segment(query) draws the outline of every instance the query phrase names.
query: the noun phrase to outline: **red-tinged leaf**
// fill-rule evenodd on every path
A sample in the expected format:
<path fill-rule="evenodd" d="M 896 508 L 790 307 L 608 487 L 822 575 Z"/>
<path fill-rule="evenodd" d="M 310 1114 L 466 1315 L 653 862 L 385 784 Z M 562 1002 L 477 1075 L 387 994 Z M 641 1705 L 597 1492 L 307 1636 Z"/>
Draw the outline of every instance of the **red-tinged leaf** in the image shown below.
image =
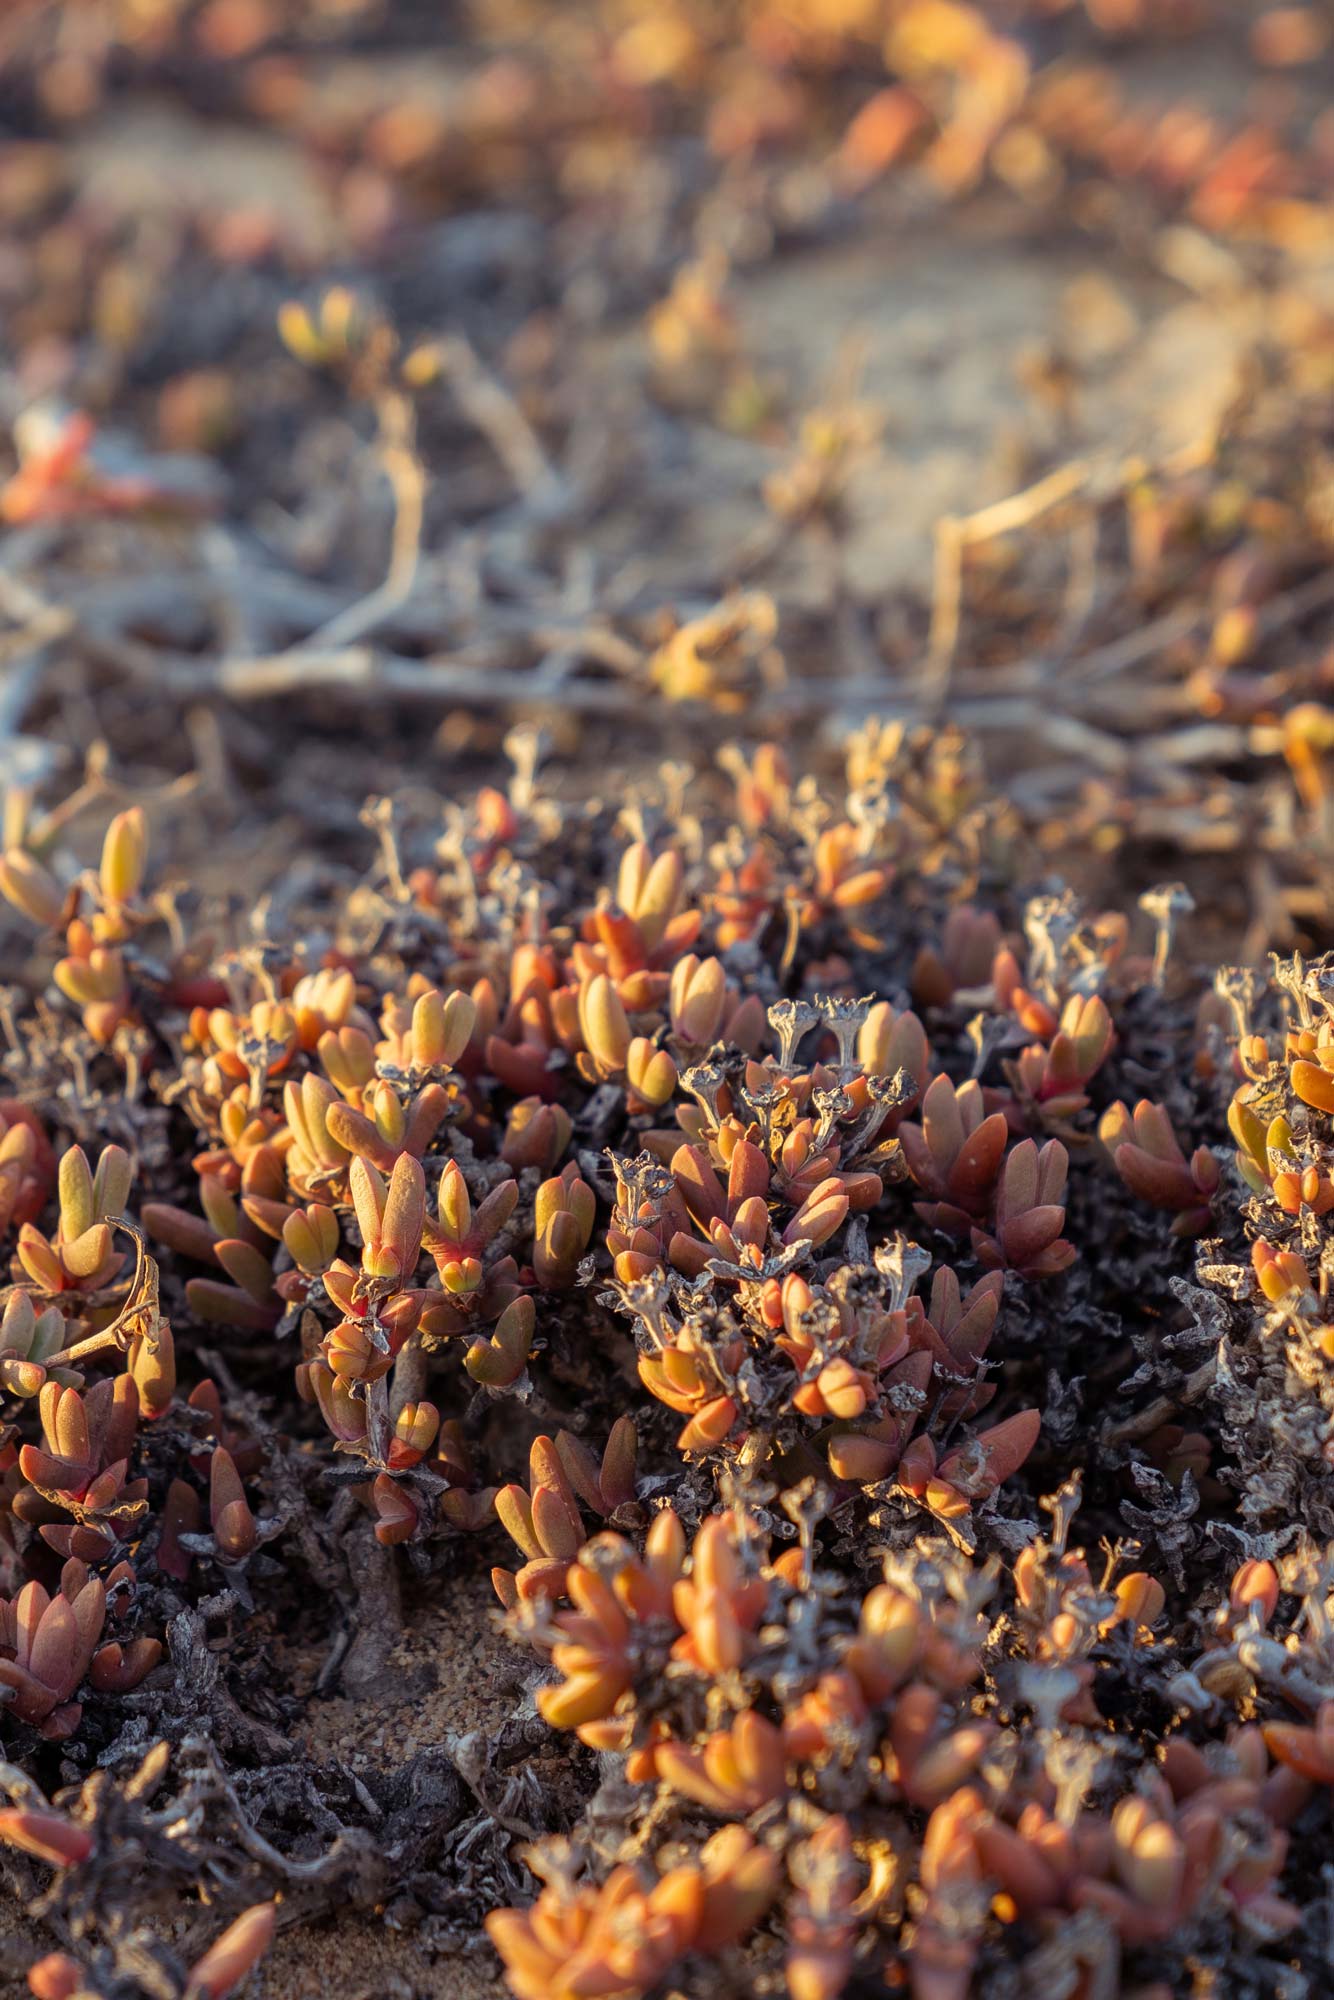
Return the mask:
<path fill-rule="evenodd" d="M 922 1494 L 937 1470 L 937 1455 L 933 1440 L 924 1434 L 911 1441 L 901 1455 L 897 1470 L 897 1477 L 900 1484 L 915 1494 Z"/>
<path fill-rule="evenodd" d="M 999 1424 L 978 1434 L 976 1441 L 983 1451 L 991 1480 L 998 1486 L 1022 1466 L 1036 1444 L 1041 1429 L 1041 1416 L 1037 1410 L 1021 1412 Z M 949 1477 L 952 1455 L 941 1467 L 942 1475 Z"/>
<path fill-rule="evenodd" d="M 348 1174 L 348 1181 L 358 1225 L 365 1243 L 376 1243 L 380 1239 L 382 1219 L 387 1198 L 387 1187 L 378 1169 L 358 1154 L 352 1159 Z"/>
<path fill-rule="evenodd" d="M 1068 1178 L 1068 1154 L 1064 1145 L 1059 1140 L 1051 1139 L 1041 1148 L 1038 1159 L 1037 1205 L 1053 1205 L 1059 1202 Z"/>
<path fill-rule="evenodd" d="M 1115 1155 L 1116 1166 L 1124 1182 L 1133 1194 L 1156 1207 L 1170 1211 L 1199 1205 L 1199 1192 L 1188 1168 L 1182 1160 L 1166 1161 L 1152 1156 L 1132 1142 L 1120 1145 Z"/>
<path fill-rule="evenodd" d="M 688 1277 L 697 1277 L 703 1273 L 714 1252 L 711 1246 L 679 1231 L 672 1237 L 668 1254 L 673 1267 Z"/>
<path fill-rule="evenodd" d="M 1315 1730 L 1296 1724 L 1281 1722 L 1267 1722 L 1261 1725 L 1265 1743 L 1272 1756 L 1304 1778 L 1323 1785 L 1334 1785 L 1334 1748 L 1322 1740 Z"/>
<path fill-rule="evenodd" d="M 1065 1209 L 1055 1204 L 1030 1208 L 1005 1224 L 1002 1242 L 1007 1261 L 1017 1269 L 1025 1269 L 1059 1234 L 1065 1218 Z"/>
<path fill-rule="evenodd" d="M 714 1448 L 726 1438 L 734 1426 L 738 1414 L 735 1401 L 729 1396 L 719 1396 L 712 1399 L 694 1414 L 678 1435 L 676 1442 L 678 1450 L 687 1453 L 704 1451 Z"/>
<path fill-rule="evenodd" d="M 600 1467 L 599 1482 L 602 1511 L 609 1512 L 634 1502 L 636 1496 L 637 1432 L 633 1417 L 627 1413 L 617 1419 L 611 1430 Z"/>
<path fill-rule="evenodd" d="M 83 1505 L 93 1514 L 105 1512 L 112 1506 L 121 1492 L 127 1470 L 127 1460 L 121 1459 L 115 1464 L 109 1466 L 90 1482 L 83 1495 Z"/>
<path fill-rule="evenodd" d="M 806 1239 L 815 1247 L 828 1241 L 845 1220 L 849 1207 L 848 1199 L 838 1179 L 828 1179 L 815 1189 L 782 1232 L 782 1240 L 786 1246 Z"/>
<path fill-rule="evenodd" d="M 419 1159 L 447 1114 L 450 1102 L 449 1095 L 438 1083 L 430 1083 L 424 1087 L 415 1099 L 408 1114 L 404 1135 L 406 1150 Z"/>
<path fill-rule="evenodd" d="M 925 1225 L 946 1234 L 964 1239 L 974 1232 L 975 1219 L 962 1208 L 949 1203 L 922 1203 L 914 1203 L 914 1212 Z"/>
<path fill-rule="evenodd" d="M 900 1146 L 911 1177 L 921 1187 L 929 1191 L 937 1187 L 937 1177 L 936 1166 L 923 1134 L 915 1125 L 908 1123 L 901 1126 L 898 1135 Z"/>
<path fill-rule="evenodd" d="M 201 1278 L 189 1280 L 186 1286 L 186 1297 L 192 1311 L 199 1319 L 248 1331 L 273 1332 L 283 1314 L 277 1302 L 266 1305 L 237 1286 Z"/>
<path fill-rule="evenodd" d="M 75 1593 L 70 1602 L 78 1634 L 80 1650 L 85 1659 L 90 1655 L 100 1636 L 105 1621 L 107 1598 L 106 1588 L 98 1577 L 88 1579 Z"/>
<path fill-rule="evenodd" d="M 524 1556 L 530 1559 L 539 1559 L 544 1551 L 534 1528 L 531 1503 L 525 1490 L 517 1484 L 510 1484 L 500 1488 L 495 1497 L 495 1509 L 501 1524 Z"/>
<path fill-rule="evenodd" d="M 238 1561 L 253 1550 L 257 1541 L 256 1524 L 244 1492 L 244 1488 L 230 1453 L 218 1446 L 213 1452 L 210 1464 L 210 1521 L 220 1555 L 227 1561 Z"/>
<path fill-rule="evenodd" d="M 998 1317 L 1004 1286 L 1003 1274 L 995 1272 L 986 1275 L 972 1288 L 957 1319 L 944 1334 L 947 1346 L 957 1361 L 969 1364 L 975 1361 L 985 1352 Z M 933 1319 L 935 1314 L 933 1290 Z"/>
<path fill-rule="evenodd" d="M 508 1220 L 517 1203 L 519 1192 L 518 1184 L 512 1177 L 501 1183 L 490 1192 L 475 1211 L 469 1241 L 476 1252 L 491 1242 Z"/>
<path fill-rule="evenodd" d="M 65 1460 L 56 1458 L 39 1447 L 24 1444 L 19 1451 L 19 1466 L 23 1479 L 35 1487 L 49 1491 L 73 1490 L 75 1484 L 81 1487 L 86 1467 L 71 1467 Z"/>
<path fill-rule="evenodd" d="M 517 1596 L 526 1601 L 557 1598 L 563 1594 L 569 1565 L 559 1558 L 542 1557 L 526 1563 L 516 1575 Z"/>
<path fill-rule="evenodd" d="M 829 1439 L 828 1458 L 831 1470 L 836 1478 L 858 1484 L 874 1484 L 890 1476 L 899 1461 L 899 1445 L 897 1439 L 876 1438 L 856 1433 L 849 1433 Z"/>
<path fill-rule="evenodd" d="M 766 1241 L 769 1229 L 769 1217 L 766 1203 L 761 1196 L 755 1195 L 748 1198 L 739 1205 L 731 1224 L 731 1234 L 737 1245 L 761 1249 Z"/>
<path fill-rule="evenodd" d="M 180 1536 L 198 1531 L 201 1515 L 200 1501 L 194 1489 L 185 1481 L 175 1478 L 171 1483 L 162 1511 L 162 1525 L 156 1559 L 159 1570 L 181 1582 L 187 1578 L 193 1558 L 182 1546 Z"/>
<path fill-rule="evenodd" d="M 99 1439 L 99 1455 L 103 1463 L 128 1459 L 134 1440 L 140 1414 L 141 1402 L 137 1383 L 131 1375 L 123 1373 L 110 1382 L 99 1383 L 87 1397 L 88 1407 L 96 1410 L 97 1424 L 94 1436 Z M 110 1391 L 105 1402 L 100 1395 L 103 1390 Z"/>
<path fill-rule="evenodd" d="M 245 1215 L 262 1233 L 276 1240 L 282 1240 L 285 1225 L 290 1217 L 301 1212 L 294 1204 L 257 1195 L 246 1194 L 242 1199 L 241 1207 Z"/>
<path fill-rule="evenodd" d="M 556 1435 L 555 1448 L 566 1477 L 580 1499 L 593 1511 L 600 1513 L 604 1511 L 601 1490 L 598 1460 L 588 1446 L 567 1431 L 561 1430 Z"/>
<path fill-rule="evenodd" d="M 729 1165 L 727 1196 L 728 1204 L 733 1212 L 748 1198 L 767 1196 L 770 1184 L 769 1162 L 762 1150 L 751 1142 L 742 1139 L 735 1147 Z"/>
<path fill-rule="evenodd" d="M 887 1371 L 883 1379 L 886 1390 L 893 1390 L 903 1386 L 924 1392 L 931 1380 L 932 1364 L 931 1354 L 917 1349 Z"/>
<path fill-rule="evenodd" d="M 374 1533 L 383 1546 L 394 1546 L 408 1540 L 418 1527 L 419 1515 L 415 1502 L 385 1473 L 381 1473 L 373 1483 L 371 1491 L 377 1518 Z"/>
<path fill-rule="evenodd" d="M 142 1225 L 150 1236 L 178 1254 L 206 1264 L 216 1264 L 218 1260 L 215 1251 L 216 1236 L 212 1226 L 203 1217 L 194 1215 L 185 1210 L 165 1204 L 143 1204 L 140 1214 Z"/>
<path fill-rule="evenodd" d="M 41 1525 L 38 1531 L 43 1541 L 65 1559 L 74 1558 L 88 1563 L 99 1562 L 106 1558 L 114 1544 L 115 1536 L 108 1527 Z"/>
<path fill-rule="evenodd" d="M 271 1901 L 250 1907 L 228 1927 L 192 1969 L 184 2000 L 223 2000 L 254 1968 L 271 1945 L 276 1919 L 276 1905 Z"/>
<path fill-rule="evenodd" d="M 578 1523 L 580 1519 L 575 1491 L 567 1476 L 559 1451 L 554 1441 L 546 1434 L 539 1434 L 533 1441 L 529 1450 L 530 1490 L 535 1494 L 539 1486 L 546 1486 L 557 1494 L 571 1519 Z"/>
<path fill-rule="evenodd" d="M 77 1465 L 87 1464 L 92 1459 L 89 1411 L 104 1406 L 106 1397 L 97 1390 L 88 1391 L 87 1401 L 73 1388 L 62 1389 L 54 1383 L 48 1383 L 41 1392 L 39 1407 L 47 1441 L 55 1453 Z"/>
<path fill-rule="evenodd" d="M 73 1608 L 63 1596 L 57 1594 L 44 1611 L 34 1637 L 27 1665 L 30 1676 L 62 1700 L 67 1699 L 77 1686 L 84 1664 L 82 1638 Z"/>
<path fill-rule="evenodd" d="M 514 1573 L 499 1567 L 493 1567 L 490 1574 L 493 1587 L 504 1610 L 513 1610 L 519 1601 L 518 1587 Z"/>
<path fill-rule="evenodd" d="M 1083 1080 L 1080 1052 L 1075 1041 L 1069 1034 L 1062 1031 L 1057 1034 L 1046 1055 L 1045 1094 L 1050 1096 L 1060 1091 L 1077 1087 Z"/>
<path fill-rule="evenodd" d="M 253 1515 L 247 1503 L 243 1499 L 212 1511 L 211 1520 L 219 1557 L 226 1562 L 239 1562 L 253 1550 L 257 1541 L 257 1530 Z"/>
<path fill-rule="evenodd" d="M 89 1673 L 90 1682 L 97 1691 L 123 1693 L 132 1690 L 158 1665 L 163 1655 L 163 1647 L 157 1639 L 139 1638 L 126 1647 L 114 1642 L 100 1649 L 94 1656 Z"/>
<path fill-rule="evenodd" d="M 1179 1161 L 1183 1158 L 1166 1110 L 1149 1099 L 1140 1099 L 1134 1108 L 1133 1142 L 1152 1157 L 1166 1162 Z"/>
<path fill-rule="evenodd" d="M 82 1715 L 82 1703 L 70 1702 L 53 1709 L 37 1724 L 39 1732 L 45 1739 L 55 1742 L 68 1740 L 78 1728 Z"/>
<path fill-rule="evenodd" d="M 53 1952 L 30 1966 L 27 1975 L 28 1988 L 34 2000 L 75 2000 L 76 1995 L 86 1990 L 84 1973 L 78 1962 L 62 1952 Z"/>
<path fill-rule="evenodd" d="M 845 1174 L 838 1176 L 850 1209 L 854 1212 L 866 1211 L 874 1208 L 883 1197 L 884 1185 L 880 1175 L 873 1172 L 860 1172 L 853 1174 Z"/>
<path fill-rule="evenodd" d="M 997 1225 L 1002 1225 L 1035 1205 L 1038 1199 L 1039 1177 L 1038 1150 L 1035 1141 L 1026 1138 L 1016 1146 L 1006 1162 L 996 1202 Z"/>
<path fill-rule="evenodd" d="M 1008 1128 L 1003 1113 L 997 1112 L 987 1117 L 963 1144 L 948 1176 L 950 1193 L 960 1202 L 975 1204 L 985 1199 L 995 1181 L 1008 1137 Z"/>
<path fill-rule="evenodd" d="M 1290 1070 L 1291 1086 L 1299 1098 L 1308 1105 L 1326 1114 L 1334 1114 L 1334 1073 L 1306 1060 L 1298 1060 L 1293 1063 Z"/>
<path fill-rule="evenodd" d="M 532 1494 L 532 1517 L 534 1530 L 543 1554 L 569 1562 L 576 1556 L 584 1540 L 583 1528 L 577 1512 L 561 1493 L 549 1486 L 538 1485 Z"/>
<path fill-rule="evenodd" d="M 988 1273 L 1004 1272 L 1006 1266 L 1006 1261 L 998 1243 L 986 1231 L 973 1227 L 970 1238 L 973 1254 L 985 1268 Z"/>
<path fill-rule="evenodd" d="M 273 1301 L 273 1272 L 270 1262 L 253 1244 L 241 1239 L 222 1239 L 215 1244 L 216 1258 L 230 1279 L 252 1298 L 266 1306 Z"/>
<path fill-rule="evenodd" d="M 395 1163 L 390 1181 L 381 1224 L 381 1241 L 398 1257 L 401 1276 L 409 1276 L 419 1253 L 426 1206 L 424 1173 L 419 1161 L 405 1153 Z"/>
<path fill-rule="evenodd" d="M 949 1077 L 942 1073 L 931 1084 L 923 1097 L 921 1111 L 921 1128 L 931 1163 L 939 1177 L 947 1175 L 965 1140 L 966 1135 L 963 1117 L 954 1087 Z"/>
<path fill-rule="evenodd" d="M 58 1868 L 78 1865 L 92 1853 L 94 1843 L 90 1833 L 56 1812 L 21 1807 L 0 1809 L 0 1840 Z"/>
<path fill-rule="evenodd" d="M 687 1145 L 679 1148 L 671 1160 L 671 1172 L 692 1216 L 705 1225 L 726 1215 L 726 1200 L 722 1185 L 703 1149 Z"/>
<path fill-rule="evenodd" d="M 539 1282 L 545 1285 L 568 1283 L 573 1280 L 587 1240 L 577 1218 L 567 1211 L 558 1211 L 551 1216 L 541 1239 L 534 1247 L 534 1266 Z"/>
<path fill-rule="evenodd" d="M 1056 1275 L 1070 1267 L 1076 1260 L 1078 1254 L 1073 1244 L 1059 1238 L 1025 1266 L 1023 1275 L 1030 1280 L 1042 1279 Z"/>
<path fill-rule="evenodd" d="M 62 1259 L 68 1271 L 76 1278 L 85 1279 L 93 1277 L 112 1256 L 112 1234 L 106 1223 L 95 1223 L 74 1240 L 62 1246 Z"/>

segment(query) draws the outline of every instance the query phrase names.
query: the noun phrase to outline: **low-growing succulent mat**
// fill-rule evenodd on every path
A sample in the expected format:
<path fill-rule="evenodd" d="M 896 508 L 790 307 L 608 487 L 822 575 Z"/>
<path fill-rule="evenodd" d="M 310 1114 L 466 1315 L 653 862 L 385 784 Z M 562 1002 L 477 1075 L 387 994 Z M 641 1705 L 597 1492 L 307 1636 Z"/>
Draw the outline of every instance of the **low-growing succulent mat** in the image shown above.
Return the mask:
<path fill-rule="evenodd" d="M 1334 1722 L 1334 1339 L 1326 1320 L 1334 1189 L 1334 581 L 1334 36 L 1327 8 L 1107 0 L 671 0 L 443 7 L 416 0 L 37 0 L 0 19 L 0 786 L 0 1218 L 9 1268 L 0 1349 L 0 1992 L 104 2000 L 391 2000 L 739 1995 L 1311 2000 L 1328 1989 Z"/>

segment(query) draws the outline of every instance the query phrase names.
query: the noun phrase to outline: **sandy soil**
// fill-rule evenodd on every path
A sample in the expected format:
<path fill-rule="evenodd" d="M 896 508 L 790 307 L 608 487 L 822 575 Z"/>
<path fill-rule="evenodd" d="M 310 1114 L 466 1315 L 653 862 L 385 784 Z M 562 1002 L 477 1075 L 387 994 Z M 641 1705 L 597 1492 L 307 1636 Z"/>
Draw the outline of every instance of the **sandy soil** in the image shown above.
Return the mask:
<path fill-rule="evenodd" d="M 951 218 L 949 230 L 909 213 L 885 216 L 854 242 L 824 246 L 736 276 L 732 290 L 745 348 L 760 374 L 797 410 L 818 404 L 842 377 L 882 423 L 885 447 L 852 476 L 834 571 L 807 542 L 782 579 L 785 601 L 826 605 L 837 582 L 866 603 L 929 579 L 935 526 L 942 515 L 971 512 L 1017 489 L 1040 454 L 1056 448 L 1113 467 L 1138 452 L 1172 453 L 1206 435 L 1231 397 L 1246 329 L 1223 303 L 1200 298 L 1181 280 L 1113 262 L 1087 241 L 1039 236 L 1020 210 L 999 201 L 982 201 Z M 674 509 L 669 542 L 655 541 L 655 555 L 688 591 L 723 548 L 764 530 L 761 482 L 783 462 L 784 452 L 701 421 L 690 429 L 690 454 L 674 485 L 690 501 Z M 632 502 L 606 534 L 618 553 L 642 548 L 647 520 Z M 612 351 L 612 364 L 627 372 L 643 366 L 643 336 L 637 331 Z M 1039 376 L 1066 363 L 1073 386 L 1060 400 L 1034 392 Z"/>

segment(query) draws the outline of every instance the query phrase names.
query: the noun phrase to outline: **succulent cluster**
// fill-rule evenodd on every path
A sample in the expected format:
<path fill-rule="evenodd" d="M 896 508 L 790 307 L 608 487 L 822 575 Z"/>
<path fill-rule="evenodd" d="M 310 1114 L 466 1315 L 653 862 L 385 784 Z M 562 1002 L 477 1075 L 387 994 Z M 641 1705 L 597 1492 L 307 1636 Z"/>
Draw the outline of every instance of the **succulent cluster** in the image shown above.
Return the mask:
<path fill-rule="evenodd" d="M 532 1913 L 503 1912 L 488 1923 L 517 1993 L 652 1990 L 668 1970 L 691 1991 L 703 1975 L 690 1958 L 744 1938 L 776 1904 L 784 1909 L 786 1989 L 809 2000 L 841 1994 L 858 1963 L 928 2000 L 986 1990 L 1008 1946 L 1033 1982 L 1043 1975 L 1083 1982 L 1153 1946 L 1221 1924 L 1264 1944 L 1291 1934 L 1303 1913 L 1278 1892 L 1292 1826 L 1333 1774 L 1322 1676 L 1327 1672 L 1328 1570 L 1294 1582 L 1312 1636 L 1299 1646 L 1266 1635 L 1282 1591 L 1274 1565 L 1250 1560 L 1235 1574 L 1204 1651 L 1184 1667 L 1162 1625 L 1167 1593 L 1152 1576 L 1108 1560 L 1098 1581 L 1068 1535 L 1079 1499 L 1073 1484 L 1053 1500 L 1054 1533 L 1031 1540 L 1011 1566 L 970 1564 L 946 1544 L 917 1541 L 863 1596 L 815 1566 L 810 1513 L 799 1499 L 789 1510 L 802 1536 L 772 1560 L 769 1538 L 739 1506 L 707 1516 L 690 1545 L 672 1511 L 657 1515 L 640 1556 L 621 1536 L 602 1533 L 585 1543 L 563 1579 L 569 1609 L 536 1611 L 523 1625 L 563 1678 L 538 1696 L 546 1721 L 622 1758 L 628 1785 L 656 1788 L 656 1818 L 694 1814 L 725 1822 L 690 1863 L 667 1866 L 652 1886 L 621 1865 L 597 1893 L 572 1879 L 561 1854 L 540 1860 L 547 1883 Z M 1314 1723 L 1230 1724 L 1212 1745 L 1175 1732 L 1137 1773 L 1113 1730 L 1128 1689 L 1147 1680 L 1187 1715 L 1253 1699 L 1265 1671 L 1284 1674 Z M 725 1929 L 713 1891 L 725 1865 L 734 1877 Z M 774 1954 L 773 1938 L 754 1943 L 752 1977 Z M 633 1926 L 610 1920 L 627 1896 L 637 1899 Z M 691 1921 L 657 1923 L 681 1901 Z M 1121 1795 L 1103 1803 L 1118 1767 Z"/>
<path fill-rule="evenodd" d="M 1334 1213 L 1334 986 L 1324 961 L 1279 963 L 1273 987 L 1229 970 L 1193 1004 L 1176 937 L 1191 900 L 1174 884 L 1142 897 L 1141 932 L 1050 884 L 1012 906 L 977 858 L 1004 830 L 943 780 L 951 739 L 872 728 L 854 742 L 842 803 L 794 785 L 777 749 L 727 757 L 733 815 L 575 813 L 536 789 L 530 740 L 515 738 L 516 780 L 453 812 L 433 852 L 401 812 L 372 801 L 379 864 L 338 902 L 228 944 L 188 890 L 149 887 L 147 818 L 132 804 L 112 818 L 96 870 L 16 844 L 0 862 L 0 889 L 30 929 L 29 1000 L 12 1008 L 2 1167 L 10 1279 L 0 1316 L 0 1695 L 14 1791 L 0 1843 L 56 1873 L 47 1899 L 73 1945 L 95 1946 L 82 1879 L 113 1862 L 109 1796 L 70 1777 L 129 1757 L 199 1618 L 262 1619 L 294 1565 L 348 1603 L 357 1652 L 400 1565 L 424 1577 L 513 1543 L 519 1562 L 492 1571 L 509 1637 L 538 1670 L 536 1712 L 574 1759 L 577 1807 L 525 1860 L 544 1886 L 488 1923 L 517 1996 L 770 1990 L 834 2000 L 864 1973 L 932 2000 L 1040 1983 L 1091 1996 L 1112 1965 L 1141 1993 L 1176 1992 L 1191 1954 L 1219 1946 L 1258 1995 L 1310 1924 L 1310 1857 L 1334 1779 L 1334 1596 L 1320 1538 L 1334 1535 L 1334 1337 L 1325 1322 L 1324 1217 Z M 220 1995 L 261 1953 L 282 1876 L 196 1966 L 163 1973 L 162 1992 Z M 61 1952 L 32 1967 L 33 1994 L 121 1993 L 125 1965 L 90 1974 Z M 1087 1464 L 1070 1406 L 1088 1376 L 1108 1381 L 1100 1456 Z M 53 1743 L 71 1760 L 51 1802 L 19 1768 L 47 1772 Z"/>

